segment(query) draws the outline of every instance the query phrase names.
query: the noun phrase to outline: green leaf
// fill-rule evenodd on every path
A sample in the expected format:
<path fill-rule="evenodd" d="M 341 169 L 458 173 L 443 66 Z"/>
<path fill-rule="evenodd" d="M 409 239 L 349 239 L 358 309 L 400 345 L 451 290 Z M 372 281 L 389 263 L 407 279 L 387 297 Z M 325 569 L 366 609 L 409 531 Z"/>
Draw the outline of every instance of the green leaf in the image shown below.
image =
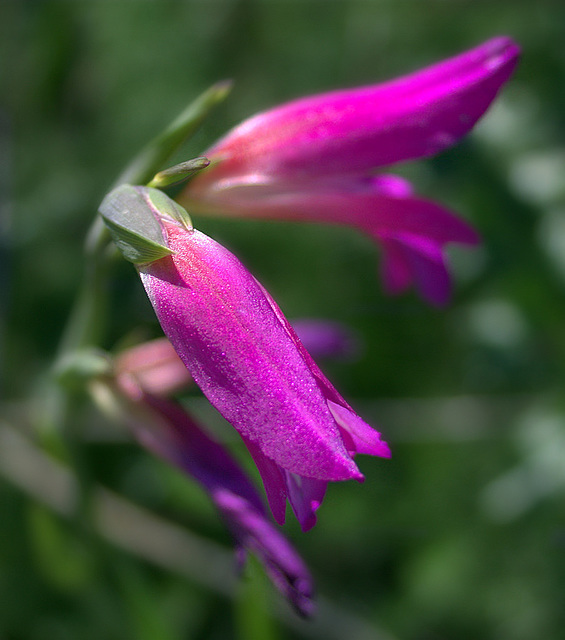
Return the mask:
<path fill-rule="evenodd" d="M 85 541 L 74 535 L 70 528 L 42 506 L 38 504 L 30 503 L 28 512 L 30 540 L 33 546 L 34 556 L 41 576 L 63 591 L 72 592 L 85 587 L 93 578 L 97 569 L 90 550 L 85 545 Z"/>
<path fill-rule="evenodd" d="M 125 259 L 135 264 L 141 264 L 155 261 L 172 253 L 166 243 L 161 226 L 158 221 L 157 208 L 153 208 L 148 201 L 146 195 L 147 188 L 128 185 L 122 185 L 109 193 L 104 199 L 100 207 L 99 211 L 115 243 Z M 152 195 L 162 207 L 168 204 L 164 199 Z M 171 207 L 165 207 L 168 214 Z M 163 198 L 169 199 L 162 193 Z"/>

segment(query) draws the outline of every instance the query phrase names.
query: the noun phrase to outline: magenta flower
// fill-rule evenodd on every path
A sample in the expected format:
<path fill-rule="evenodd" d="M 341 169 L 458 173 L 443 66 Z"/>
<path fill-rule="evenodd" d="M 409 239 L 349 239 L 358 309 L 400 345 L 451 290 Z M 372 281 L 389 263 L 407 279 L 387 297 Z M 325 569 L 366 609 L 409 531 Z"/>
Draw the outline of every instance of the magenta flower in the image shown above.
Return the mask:
<path fill-rule="evenodd" d="M 357 335 L 349 328 L 341 323 L 324 319 L 308 318 L 291 320 L 292 327 L 308 352 L 315 358 L 345 360 L 355 359 L 361 352 L 361 344 Z"/>
<path fill-rule="evenodd" d="M 287 499 L 305 531 L 315 524 L 315 512 L 321 503 L 328 482 L 363 478 L 352 457 L 357 453 L 388 457 L 390 452 L 378 433 L 357 416 L 318 368 L 271 297 L 232 254 L 212 239 L 159 211 L 151 201 L 149 188 L 126 186 L 117 191 L 146 198 L 163 232 L 163 240 L 172 254 L 138 266 L 142 281 L 165 333 L 196 382 L 210 401 L 241 435 L 258 465 L 275 519 L 283 524 Z M 118 201 L 120 197 L 110 194 L 108 202 Z"/>
<path fill-rule="evenodd" d="M 444 258 L 444 246 L 451 242 L 473 245 L 478 242 L 478 235 L 469 225 L 438 204 L 413 195 L 411 185 L 401 178 L 381 172 L 382 168 L 399 162 L 434 155 L 453 145 L 470 130 L 487 109 L 516 66 L 519 54 L 519 47 L 510 38 L 498 37 L 460 55 L 407 76 L 379 85 L 329 93 L 297 100 L 257 115 L 238 126 L 205 153 L 212 164 L 192 179 L 178 199 L 189 211 L 227 215 L 343 224 L 357 227 L 378 241 L 382 249 L 382 274 L 386 291 L 397 294 L 414 282 L 421 295 L 431 303 L 442 306 L 449 298 L 450 284 Z"/>
<path fill-rule="evenodd" d="M 261 499 L 249 479 L 225 449 L 207 435 L 180 405 L 147 392 L 139 382 L 137 365 L 130 371 L 128 360 L 138 361 L 138 354 L 133 352 L 119 359 L 116 385 L 119 392 L 130 403 L 123 415 L 135 435 L 143 445 L 199 482 L 208 493 L 234 538 L 239 562 L 244 562 L 246 550 L 252 552 L 260 559 L 268 575 L 278 589 L 301 615 L 310 616 L 314 610 L 312 599 L 313 586 L 310 572 L 300 556 L 267 516 Z M 148 373 L 149 365 L 142 377 Z"/>

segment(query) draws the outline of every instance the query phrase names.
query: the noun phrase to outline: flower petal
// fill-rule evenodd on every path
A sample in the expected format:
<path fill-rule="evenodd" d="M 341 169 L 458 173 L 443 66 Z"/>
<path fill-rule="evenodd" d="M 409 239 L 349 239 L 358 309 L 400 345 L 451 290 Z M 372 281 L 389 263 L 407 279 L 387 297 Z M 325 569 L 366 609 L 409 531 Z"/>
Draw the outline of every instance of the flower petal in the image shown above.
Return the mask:
<path fill-rule="evenodd" d="M 264 456 L 258 447 L 248 440 L 244 438 L 245 443 L 249 450 L 258 469 L 264 484 L 268 501 L 276 521 L 281 525 L 285 522 L 286 499 L 288 499 L 303 531 L 308 531 L 316 524 L 315 512 L 321 504 L 327 487 L 326 481 L 303 477 L 286 471 Z"/>
<path fill-rule="evenodd" d="M 248 504 L 237 495 L 227 493 L 218 497 L 217 503 L 220 507 L 234 534 L 243 546 L 257 555 L 262 562 L 270 578 L 277 587 L 286 597 L 300 615 L 308 617 L 314 613 L 314 604 L 312 600 L 313 590 L 312 579 L 307 567 L 303 561 L 283 535 L 270 522 L 254 509 L 250 509 Z"/>
<path fill-rule="evenodd" d="M 285 524 L 286 514 L 286 503 L 288 495 L 286 479 L 283 471 L 276 463 L 265 456 L 262 452 L 260 448 L 247 438 L 242 438 L 252 457 L 257 467 L 264 485 L 268 502 L 276 522 L 281 525 Z"/>
<path fill-rule="evenodd" d="M 326 399 L 328 406 L 338 425 L 346 447 L 350 454 L 365 453 L 382 457 L 390 457 L 390 450 L 387 444 L 381 440 L 381 434 L 366 423 L 357 415 L 333 386 L 300 342 L 293 328 L 284 316 L 271 296 L 265 292 L 272 307 L 287 331 L 289 336 L 295 343 L 316 379 Z M 356 478 L 362 482 L 363 476 Z"/>
<path fill-rule="evenodd" d="M 323 319 L 307 318 L 292 320 L 292 326 L 300 341 L 311 355 L 317 358 L 350 359 L 358 355 L 360 347 L 359 339 L 352 330 L 340 323 Z"/>
<path fill-rule="evenodd" d="M 310 478 L 303 477 L 296 474 L 285 472 L 289 501 L 304 533 L 309 530 L 316 524 L 316 511 L 322 503 L 327 487 L 327 482 Z"/>
<path fill-rule="evenodd" d="M 285 219 L 290 221 L 319 222 L 357 227 L 375 236 L 383 234 L 408 233 L 432 238 L 441 243 L 454 242 L 472 245 L 479 243 L 479 236 L 471 226 L 444 207 L 427 199 L 415 197 L 392 197 L 369 185 L 363 188 L 355 181 L 340 184 L 341 189 L 322 187 L 315 184 L 309 190 L 295 191 L 280 189 L 266 193 L 260 198 L 246 198 L 237 193 L 231 194 L 229 206 L 242 212 L 246 211 L 248 216 L 272 219 Z"/>
<path fill-rule="evenodd" d="M 450 279 L 442 253 L 443 245 L 450 242 L 472 245 L 479 243 L 479 235 L 467 222 L 457 217 L 444 207 L 425 199 L 412 197 L 406 198 L 391 197 L 375 193 L 352 190 L 347 192 L 322 191 L 278 194 L 252 206 L 259 206 L 270 217 L 299 217 L 304 221 L 322 221 L 353 226 L 367 233 L 382 246 L 383 252 L 382 274 L 386 292 L 397 295 L 414 282 L 423 298 L 437 306 L 443 306 L 448 302 L 450 293 Z"/>
<path fill-rule="evenodd" d="M 413 281 L 423 298 L 436 306 L 444 306 L 449 300 L 451 284 L 440 246 L 436 242 L 415 236 L 401 235 L 381 238 L 383 249 L 383 279 L 388 292 L 392 294 L 400 293 L 407 285 Z"/>
<path fill-rule="evenodd" d="M 401 243 L 396 242 L 385 239 L 381 239 L 382 247 L 381 270 L 381 276 L 384 286 L 385 291 L 390 295 L 399 295 L 412 285 L 413 279 L 410 266 L 404 255 L 403 247 Z"/>
<path fill-rule="evenodd" d="M 379 432 L 368 425 L 358 416 L 349 409 L 349 408 L 328 400 L 328 405 L 338 424 L 342 430 L 352 440 L 349 450 L 353 453 L 367 454 L 382 457 L 390 458 L 391 454 L 390 449 L 387 443 L 381 440 Z"/>
<path fill-rule="evenodd" d="M 135 376 L 140 385 L 147 392 L 160 396 L 168 396 L 192 383 L 192 378 L 170 343 L 166 338 L 159 338 L 135 346 L 126 350 L 117 357 L 115 363 L 116 376 L 118 376 L 123 372 L 127 372 Z"/>
<path fill-rule="evenodd" d="M 117 379 L 121 392 L 142 410 L 129 412 L 126 417 L 132 430 L 145 447 L 184 471 L 201 483 L 213 497 L 218 489 L 222 490 L 228 487 L 249 502 L 260 512 L 264 513 L 264 507 L 260 497 L 250 481 L 233 459 L 222 446 L 213 440 L 199 427 L 191 416 L 178 404 L 146 392 L 131 374 L 121 373 Z"/>
<path fill-rule="evenodd" d="M 211 402 L 242 435 L 257 444 L 265 455 L 287 470 L 304 476 L 326 480 L 343 480 L 362 476 L 343 445 L 338 428 L 309 367 L 273 311 L 260 285 L 231 253 L 197 230 L 188 231 L 175 223 L 163 222 L 168 244 L 175 254 L 139 267 L 142 280 L 162 327 L 196 382 Z"/>
<path fill-rule="evenodd" d="M 273 176 L 278 180 L 299 180 L 324 176 L 367 173 L 371 169 L 411 159 L 433 155 L 454 144 L 469 131 L 486 110 L 503 84 L 510 76 L 518 60 L 519 48 L 510 38 L 498 37 L 457 56 L 401 78 L 382 84 L 349 90 L 337 91 L 296 100 L 257 115 L 238 126 L 204 154 L 214 162 L 210 168 L 201 172 L 188 186 L 187 193 L 193 199 L 206 201 L 206 192 L 218 186 L 223 179 L 229 181 L 240 175 L 249 183 L 263 182 Z"/>

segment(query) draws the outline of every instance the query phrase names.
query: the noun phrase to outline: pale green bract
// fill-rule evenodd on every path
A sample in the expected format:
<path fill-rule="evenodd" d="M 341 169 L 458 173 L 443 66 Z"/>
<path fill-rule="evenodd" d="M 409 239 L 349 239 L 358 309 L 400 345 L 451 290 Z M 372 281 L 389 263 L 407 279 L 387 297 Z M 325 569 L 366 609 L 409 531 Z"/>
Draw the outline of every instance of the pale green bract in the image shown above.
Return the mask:
<path fill-rule="evenodd" d="M 99 211 L 116 245 L 125 259 L 137 265 L 149 263 L 174 253 L 168 246 L 158 219 L 162 217 L 172 219 L 180 223 L 188 230 L 192 229 L 191 221 L 186 211 L 162 192 L 156 189 L 141 186 L 121 185 L 106 196 L 100 206 Z"/>
<path fill-rule="evenodd" d="M 198 157 L 166 169 L 156 174 L 147 186 L 160 189 L 184 182 L 197 172 L 209 166 L 210 162 L 207 158 L 202 157 Z"/>

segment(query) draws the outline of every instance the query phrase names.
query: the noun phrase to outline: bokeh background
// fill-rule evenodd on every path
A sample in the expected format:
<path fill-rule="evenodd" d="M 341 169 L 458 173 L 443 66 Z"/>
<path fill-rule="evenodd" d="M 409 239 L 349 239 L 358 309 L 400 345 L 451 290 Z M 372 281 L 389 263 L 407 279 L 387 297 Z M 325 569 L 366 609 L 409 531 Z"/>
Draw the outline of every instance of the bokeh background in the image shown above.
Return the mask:
<path fill-rule="evenodd" d="M 43 1 L 3 0 L 0 4 L 0 240 L 1 382 L 0 463 L 0 639 L 130 639 L 141 640 L 347 638 L 422 640 L 559 640 L 565 627 L 565 398 L 565 4 L 554 2 L 463 0 L 193 0 Z M 393 449 L 393 460 L 360 459 L 366 483 L 331 486 L 315 529 L 304 536 L 290 517 L 285 531 L 309 563 L 317 581 L 322 613 L 313 623 L 301 623 L 273 591 L 255 562 L 234 582 L 229 537 L 201 490 L 131 442 L 126 434 L 84 402 L 73 415 L 73 434 L 80 443 L 80 462 L 68 477 L 49 465 L 46 453 L 68 464 L 57 444 L 57 425 L 44 424 L 49 369 L 81 278 L 83 239 L 100 200 L 128 160 L 193 98 L 215 81 L 231 77 L 236 82 L 232 94 L 176 159 L 194 157 L 229 127 L 258 110 L 303 94 L 379 81 L 447 57 L 500 33 L 513 36 L 524 48 L 522 64 L 499 100 L 470 137 L 439 157 L 398 168 L 423 194 L 450 206 L 471 221 L 485 238 L 481 249 L 450 251 L 455 284 L 452 304 L 442 311 L 428 308 L 412 294 L 393 299 L 383 296 L 377 277 L 378 250 L 356 231 L 318 226 L 194 219 L 197 226 L 231 248 L 271 291 L 289 318 L 320 317 L 343 322 L 356 332 L 362 346 L 357 360 L 323 363 L 328 375 L 363 416 L 380 427 Z M 102 347 L 113 350 L 128 340 L 160 335 L 134 271 L 125 263 L 116 270 Z M 185 400 L 248 465 L 236 438 L 196 392 Z M 76 477 L 99 501 L 94 517 L 69 508 Z"/>

